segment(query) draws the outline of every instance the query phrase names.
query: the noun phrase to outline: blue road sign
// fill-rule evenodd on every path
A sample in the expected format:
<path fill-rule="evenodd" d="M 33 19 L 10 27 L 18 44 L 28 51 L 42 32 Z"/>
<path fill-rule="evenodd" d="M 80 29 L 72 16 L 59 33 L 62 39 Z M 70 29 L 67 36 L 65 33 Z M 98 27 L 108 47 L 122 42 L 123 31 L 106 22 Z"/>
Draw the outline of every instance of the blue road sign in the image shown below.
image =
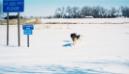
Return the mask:
<path fill-rule="evenodd" d="M 35 27 L 31 24 L 26 24 L 24 25 L 23 26 L 23 30 L 27 30 L 28 29 L 33 30 L 34 28 Z"/>
<path fill-rule="evenodd" d="M 24 0 L 3 0 L 3 12 L 23 12 L 24 10 Z"/>
<path fill-rule="evenodd" d="M 24 26 L 22 27 L 24 31 L 24 35 L 27 35 L 27 47 L 31 46 L 30 45 L 29 35 L 32 35 L 32 31 L 34 30 L 34 26 L 31 24 L 24 24 L 26 25 L 22 25 Z"/>
<path fill-rule="evenodd" d="M 30 24 L 25 24 L 27 25 L 23 25 L 24 35 L 32 35 L 32 31 L 34 28 L 34 26 Z"/>
<path fill-rule="evenodd" d="M 24 30 L 24 35 L 32 35 L 32 30 Z"/>

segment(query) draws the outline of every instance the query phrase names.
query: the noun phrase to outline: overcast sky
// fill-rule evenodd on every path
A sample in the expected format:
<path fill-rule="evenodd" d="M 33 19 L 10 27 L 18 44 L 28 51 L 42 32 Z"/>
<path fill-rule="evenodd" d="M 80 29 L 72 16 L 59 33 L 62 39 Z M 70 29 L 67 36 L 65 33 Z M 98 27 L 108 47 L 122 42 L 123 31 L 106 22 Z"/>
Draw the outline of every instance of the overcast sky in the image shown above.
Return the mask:
<path fill-rule="evenodd" d="M 53 15 L 54 12 L 56 8 L 60 7 L 75 6 L 79 7 L 88 6 L 102 6 L 106 8 L 115 7 L 125 6 L 129 6 L 129 0 L 25 0 L 25 9 L 24 13 L 22 13 L 23 15 L 30 16 L 44 16 Z"/>

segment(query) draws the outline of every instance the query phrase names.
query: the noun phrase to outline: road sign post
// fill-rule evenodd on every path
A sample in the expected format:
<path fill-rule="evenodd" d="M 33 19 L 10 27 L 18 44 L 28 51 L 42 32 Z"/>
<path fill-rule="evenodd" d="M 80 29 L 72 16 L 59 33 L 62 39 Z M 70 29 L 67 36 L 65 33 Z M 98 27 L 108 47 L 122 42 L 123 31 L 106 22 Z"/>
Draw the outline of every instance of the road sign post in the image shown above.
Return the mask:
<path fill-rule="evenodd" d="M 3 12 L 6 13 L 7 13 L 7 47 L 9 44 L 9 13 L 12 12 L 17 12 L 18 14 L 18 27 L 17 25 L 18 31 L 18 46 L 20 46 L 20 12 L 23 12 L 24 10 L 24 0 L 3 0 Z"/>
<path fill-rule="evenodd" d="M 27 35 L 27 47 L 31 46 L 30 45 L 30 40 L 29 36 L 32 35 L 33 32 L 32 32 L 34 28 L 35 27 L 31 24 L 25 24 L 24 26 L 23 24 L 24 35 Z"/>
<path fill-rule="evenodd" d="M 6 44 L 8 47 L 9 43 L 9 13 L 7 13 L 7 36 L 6 34 L 7 38 L 6 36 L 7 40 Z"/>
<path fill-rule="evenodd" d="M 27 35 L 27 47 L 31 46 L 30 45 L 30 42 L 29 35 Z"/>
<path fill-rule="evenodd" d="M 21 39 L 20 36 L 20 13 L 18 11 L 18 26 L 17 24 L 18 30 L 18 35 L 17 33 L 18 37 L 18 46 L 22 45 L 20 43 L 21 40 L 19 39 Z"/>

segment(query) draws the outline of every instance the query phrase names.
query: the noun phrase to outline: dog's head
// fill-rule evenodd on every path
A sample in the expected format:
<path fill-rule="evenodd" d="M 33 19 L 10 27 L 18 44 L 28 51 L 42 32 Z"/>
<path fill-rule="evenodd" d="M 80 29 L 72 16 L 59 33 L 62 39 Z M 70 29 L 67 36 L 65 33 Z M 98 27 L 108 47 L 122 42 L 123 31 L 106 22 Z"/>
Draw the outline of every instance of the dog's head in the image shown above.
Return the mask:
<path fill-rule="evenodd" d="M 78 40 L 80 37 L 81 36 L 75 33 L 71 33 L 71 37 L 73 41 Z"/>
<path fill-rule="evenodd" d="M 71 33 L 71 38 L 73 38 L 77 36 L 77 34 L 75 33 Z"/>

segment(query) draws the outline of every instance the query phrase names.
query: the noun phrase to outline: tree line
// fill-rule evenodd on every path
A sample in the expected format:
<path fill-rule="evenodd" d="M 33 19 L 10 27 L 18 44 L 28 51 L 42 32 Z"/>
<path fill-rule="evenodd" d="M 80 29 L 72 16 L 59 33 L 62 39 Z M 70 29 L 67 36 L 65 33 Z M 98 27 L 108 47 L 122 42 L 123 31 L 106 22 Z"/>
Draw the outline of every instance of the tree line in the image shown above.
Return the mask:
<path fill-rule="evenodd" d="M 106 8 L 99 6 L 93 7 L 85 6 L 81 8 L 77 7 L 73 7 L 67 6 L 69 7 L 65 7 L 57 8 L 53 17 L 56 18 L 85 18 L 89 17 L 98 18 L 108 18 L 123 17 L 129 17 L 129 7 L 125 6 L 125 7 L 122 6 L 118 8 L 111 7 L 113 8 L 107 9 Z"/>

